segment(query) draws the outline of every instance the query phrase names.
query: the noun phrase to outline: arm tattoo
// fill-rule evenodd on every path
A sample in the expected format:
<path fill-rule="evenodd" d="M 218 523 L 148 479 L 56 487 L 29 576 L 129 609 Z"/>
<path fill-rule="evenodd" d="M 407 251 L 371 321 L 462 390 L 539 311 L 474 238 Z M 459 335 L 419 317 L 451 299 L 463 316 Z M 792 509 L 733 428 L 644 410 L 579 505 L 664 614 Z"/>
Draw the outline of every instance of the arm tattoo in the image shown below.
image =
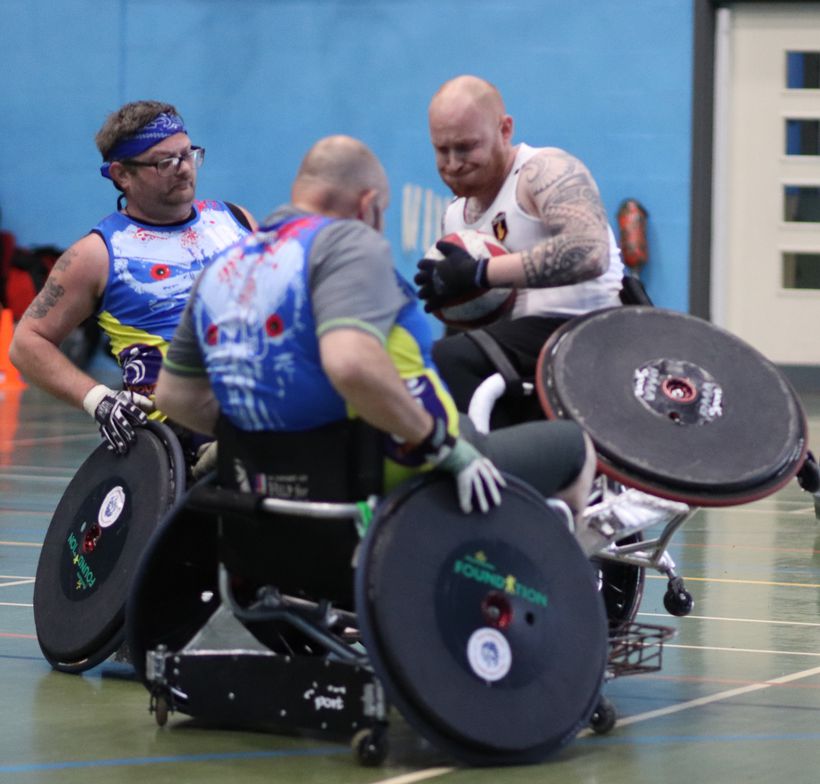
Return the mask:
<path fill-rule="evenodd" d="M 61 271 L 67 270 L 71 263 L 77 255 L 77 251 L 73 248 L 68 250 L 59 257 L 54 266 L 54 269 Z"/>
<path fill-rule="evenodd" d="M 45 317 L 51 308 L 55 306 L 59 300 L 65 293 L 65 289 L 60 285 L 55 283 L 48 278 L 44 287 L 30 305 L 24 314 L 23 318 L 29 318 L 40 319 Z"/>
<path fill-rule="evenodd" d="M 524 174 L 534 204 L 548 235 L 546 239 L 521 254 L 527 286 L 533 288 L 568 285 L 597 277 L 607 269 L 609 252 L 608 221 L 595 184 L 591 176 L 581 162 L 564 152 L 555 150 L 548 155 L 538 155 L 526 164 Z"/>

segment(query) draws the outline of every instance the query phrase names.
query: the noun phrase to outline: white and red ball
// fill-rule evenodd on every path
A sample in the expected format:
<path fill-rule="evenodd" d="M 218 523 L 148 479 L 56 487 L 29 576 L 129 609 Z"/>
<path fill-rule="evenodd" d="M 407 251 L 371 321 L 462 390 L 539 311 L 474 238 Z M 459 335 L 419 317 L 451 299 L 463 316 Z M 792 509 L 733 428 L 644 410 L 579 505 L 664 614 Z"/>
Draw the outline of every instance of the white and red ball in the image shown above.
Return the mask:
<path fill-rule="evenodd" d="M 462 329 L 469 329 L 490 324 L 511 311 L 515 301 L 516 293 L 514 289 L 504 288 L 491 288 L 478 290 L 458 298 L 435 311 L 434 315 L 445 324 Z M 463 248 L 475 258 L 489 258 L 510 253 L 492 234 L 466 229 L 447 234 L 438 241 L 450 242 Z M 425 253 L 425 258 L 441 261 L 445 256 L 434 245 Z"/>

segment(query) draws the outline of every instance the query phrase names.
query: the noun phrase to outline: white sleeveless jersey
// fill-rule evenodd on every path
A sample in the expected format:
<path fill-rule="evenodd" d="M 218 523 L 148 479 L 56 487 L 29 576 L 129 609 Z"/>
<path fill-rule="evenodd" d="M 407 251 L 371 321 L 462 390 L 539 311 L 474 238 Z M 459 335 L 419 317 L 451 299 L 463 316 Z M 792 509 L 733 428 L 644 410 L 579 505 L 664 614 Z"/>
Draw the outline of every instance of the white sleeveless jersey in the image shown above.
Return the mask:
<path fill-rule="evenodd" d="M 522 143 L 518 147 L 514 164 L 502 187 L 492 204 L 475 222 L 469 223 L 464 220 L 465 198 L 454 199 L 449 205 L 443 217 L 443 234 L 465 229 L 471 229 L 494 234 L 511 253 L 532 247 L 547 238 L 548 232 L 539 218 L 525 213 L 519 205 L 515 194 L 522 166 L 541 150 Z M 624 271 L 620 251 L 611 228 L 608 227 L 610 247 L 610 260 L 608 269 L 598 277 L 581 283 L 556 287 L 519 289 L 511 318 L 526 316 L 574 315 L 621 304 L 618 295 L 621 288 Z"/>

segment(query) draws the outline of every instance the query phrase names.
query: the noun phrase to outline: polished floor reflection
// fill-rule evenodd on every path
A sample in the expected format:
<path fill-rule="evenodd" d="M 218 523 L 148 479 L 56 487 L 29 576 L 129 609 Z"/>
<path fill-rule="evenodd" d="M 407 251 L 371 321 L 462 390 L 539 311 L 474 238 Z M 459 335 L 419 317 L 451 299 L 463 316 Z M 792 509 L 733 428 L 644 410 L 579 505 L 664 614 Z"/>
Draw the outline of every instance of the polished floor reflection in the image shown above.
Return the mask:
<path fill-rule="evenodd" d="M 159 729 L 148 712 L 147 691 L 127 677 L 127 667 L 105 664 L 81 676 L 53 672 L 41 656 L 34 633 L 32 610 L 33 581 L 41 542 L 57 502 L 76 469 L 98 442 L 87 416 L 28 388 L 22 393 L 0 391 L 0 678 L 4 707 L 0 723 L 0 782 L 201 782 L 233 780 L 239 782 L 404 782 L 440 778 L 449 782 L 581 782 L 611 784 L 622 782 L 786 782 L 800 784 L 817 780 L 820 742 L 820 529 L 811 498 L 793 483 L 772 497 L 741 507 L 701 510 L 678 533 L 670 550 L 697 603 L 689 618 L 670 618 L 663 609 L 664 579 L 649 574 L 640 620 L 674 626 L 678 634 L 666 647 L 661 672 L 614 680 L 605 689 L 622 716 L 614 731 L 601 737 L 586 733 L 555 758 L 539 766 L 500 770 L 463 770 L 431 749 L 397 721 L 386 766 L 374 770 L 356 766 L 346 746 L 260 732 L 206 729 L 176 716 Z M 820 445 L 820 395 L 803 395 L 814 443 Z"/>

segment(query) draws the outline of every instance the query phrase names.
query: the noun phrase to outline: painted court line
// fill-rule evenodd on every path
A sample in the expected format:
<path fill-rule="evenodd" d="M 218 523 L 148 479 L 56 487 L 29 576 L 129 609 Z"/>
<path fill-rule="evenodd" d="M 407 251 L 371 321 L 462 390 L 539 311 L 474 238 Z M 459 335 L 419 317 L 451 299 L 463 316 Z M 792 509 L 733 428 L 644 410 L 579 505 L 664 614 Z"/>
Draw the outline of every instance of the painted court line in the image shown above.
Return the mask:
<path fill-rule="evenodd" d="M 24 542 L 6 541 L 0 540 L 0 546 L 18 547 L 22 547 L 41 548 L 43 544 L 34 542 Z"/>
<path fill-rule="evenodd" d="M 793 656 L 820 657 L 820 652 L 791 651 L 779 650 L 751 649 L 730 647 L 704 646 L 664 643 L 664 648 L 672 648 L 690 650 L 741 653 L 748 653 Z"/>
<path fill-rule="evenodd" d="M 27 578 L 8 582 L 0 582 L 0 588 L 12 587 L 16 586 L 25 585 L 29 585 L 35 582 L 35 578 Z"/>
<path fill-rule="evenodd" d="M 394 777 L 377 781 L 373 784 L 413 784 L 416 782 L 445 775 L 456 770 L 454 767 L 439 767 L 437 768 L 432 768 L 401 775 Z"/>
<path fill-rule="evenodd" d="M 35 482 L 40 484 L 47 483 L 56 483 L 61 485 L 65 485 L 72 479 L 75 473 L 56 476 L 45 476 L 41 474 L 33 474 L 13 473 L 15 474 L 0 473 L 0 479 L 9 482 L 13 481 L 30 483 Z"/>
<path fill-rule="evenodd" d="M 29 603 L 0 602 L 0 606 L 8 607 L 29 608 L 33 608 L 33 604 Z"/>
<path fill-rule="evenodd" d="M 4 442 L 0 442 L 0 452 L 13 452 L 16 447 L 55 444 L 61 445 L 67 442 L 77 442 L 88 441 L 99 442 L 99 435 L 95 433 L 84 433 L 71 435 L 51 436 L 36 438 L 18 439 Z"/>
<path fill-rule="evenodd" d="M 0 764 L 0 773 L 22 773 L 40 771 L 88 768 L 128 767 L 169 763 L 183 763 L 233 760 L 242 761 L 252 759 L 322 756 L 341 753 L 342 747 L 320 747 L 302 750 L 220 753 L 172 756 L 71 761 L 44 763 Z"/>
<path fill-rule="evenodd" d="M 721 692 L 663 708 L 623 718 L 618 720 L 618 726 L 626 726 L 656 718 L 662 717 L 750 693 L 767 689 L 773 686 L 781 685 L 820 674 L 820 666 L 810 669 L 773 679 Z"/>
<path fill-rule="evenodd" d="M 699 582 L 728 584 L 785 587 L 814 588 L 820 588 L 820 584 L 753 580 L 743 579 L 700 577 L 685 576 L 684 582 Z M 651 579 L 668 581 L 667 576 L 657 575 L 646 575 L 646 579 Z"/>
<path fill-rule="evenodd" d="M 725 617 L 690 615 L 684 617 L 689 620 L 701 620 L 727 622 L 745 623 L 807 627 L 820 627 L 820 622 L 811 622 L 789 621 L 769 619 L 753 619 L 747 618 Z M 638 615 L 645 617 L 656 617 L 669 619 L 668 613 L 661 613 L 639 612 Z"/>

